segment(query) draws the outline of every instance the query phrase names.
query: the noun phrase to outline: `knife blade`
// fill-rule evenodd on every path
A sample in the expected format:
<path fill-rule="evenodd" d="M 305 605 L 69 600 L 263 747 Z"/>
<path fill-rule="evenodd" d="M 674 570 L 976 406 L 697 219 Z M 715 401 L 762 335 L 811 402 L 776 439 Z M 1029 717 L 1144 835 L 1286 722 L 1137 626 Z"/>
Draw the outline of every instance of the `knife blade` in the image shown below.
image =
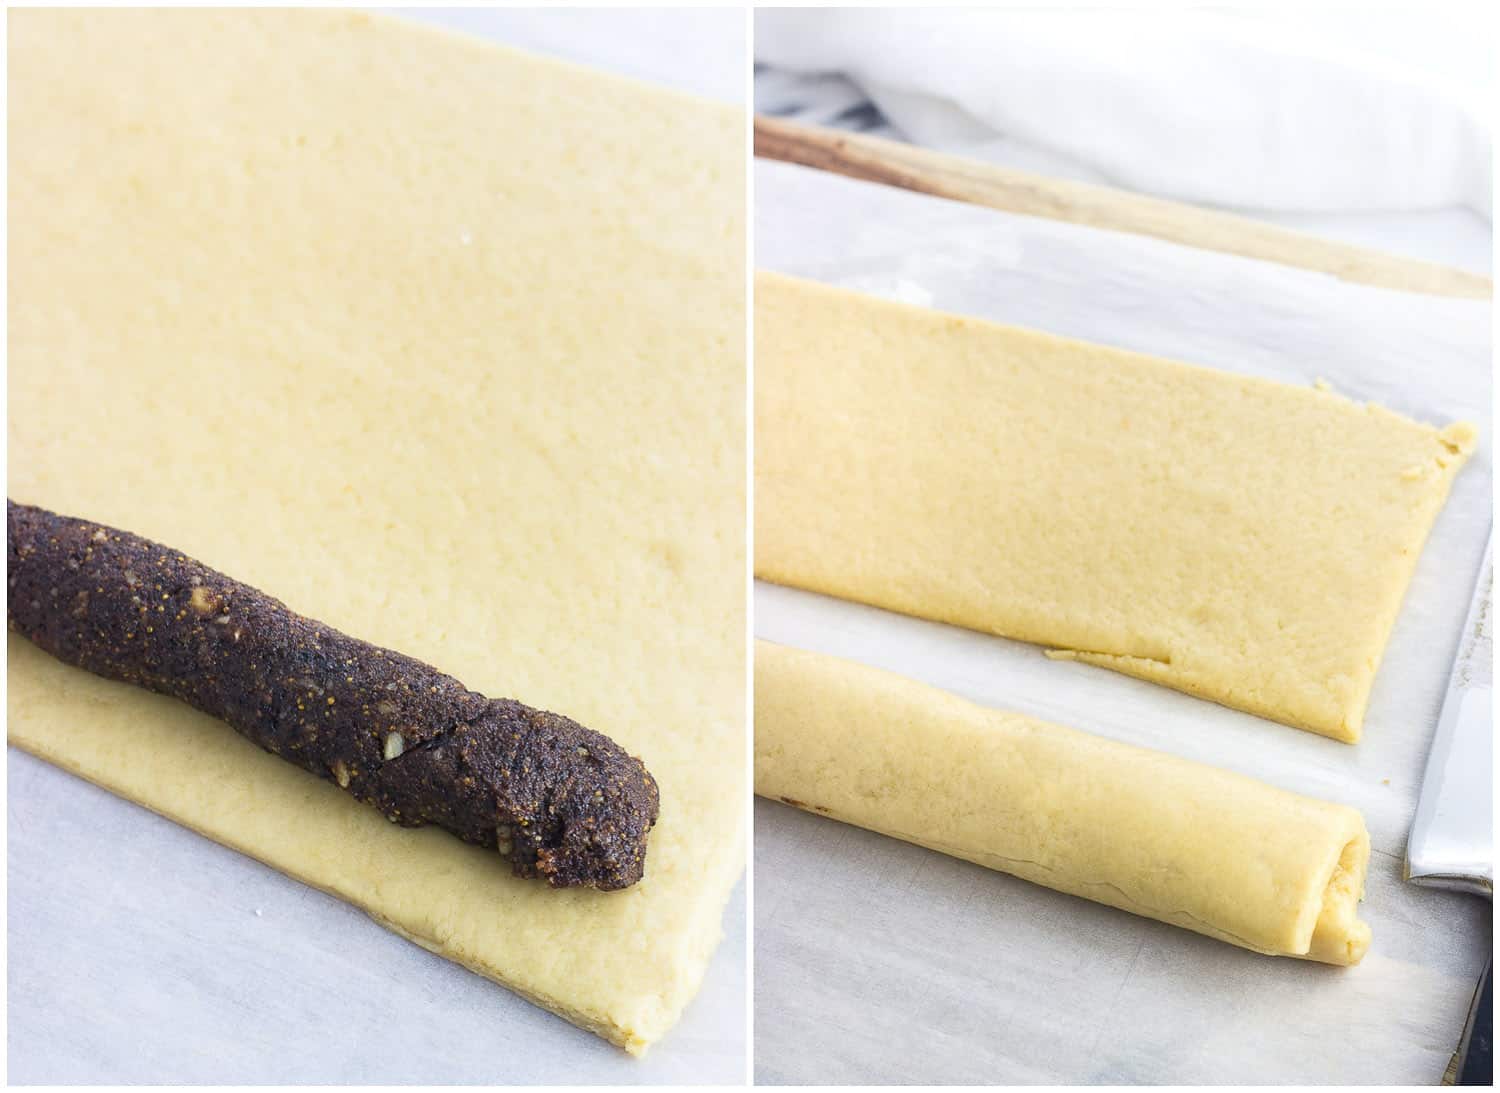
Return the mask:
<path fill-rule="evenodd" d="M 1406 851 L 1405 878 L 1413 883 L 1470 892 L 1493 899 L 1492 727 L 1493 622 L 1491 529 L 1439 718 Z M 1487 962 L 1472 1003 L 1467 1024 L 1448 1072 L 1461 1085 L 1489 1085 L 1492 1073 L 1491 969 Z"/>
<path fill-rule="evenodd" d="M 1406 851 L 1406 879 L 1415 883 L 1474 892 L 1491 898 L 1493 886 L 1492 770 L 1492 700 L 1493 658 L 1492 559 L 1488 541 L 1468 615 L 1460 640 L 1425 773 Z"/>

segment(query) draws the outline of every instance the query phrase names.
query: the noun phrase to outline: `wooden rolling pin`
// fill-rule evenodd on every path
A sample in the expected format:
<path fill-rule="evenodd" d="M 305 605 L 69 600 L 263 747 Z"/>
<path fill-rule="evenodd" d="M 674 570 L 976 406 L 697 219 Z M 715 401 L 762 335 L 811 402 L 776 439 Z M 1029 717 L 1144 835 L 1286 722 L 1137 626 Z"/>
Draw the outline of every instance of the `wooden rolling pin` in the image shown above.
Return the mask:
<path fill-rule="evenodd" d="M 940 197 L 1017 213 L 1143 235 L 1192 246 L 1330 274 L 1350 282 L 1431 295 L 1478 299 L 1492 297 L 1492 280 L 1479 274 L 1310 236 L 1238 216 L 1100 186 L 1052 178 L 941 153 L 913 145 L 842 131 L 801 125 L 758 115 L 755 120 L 754 151 L 757 157 L 785 161 Z"/>

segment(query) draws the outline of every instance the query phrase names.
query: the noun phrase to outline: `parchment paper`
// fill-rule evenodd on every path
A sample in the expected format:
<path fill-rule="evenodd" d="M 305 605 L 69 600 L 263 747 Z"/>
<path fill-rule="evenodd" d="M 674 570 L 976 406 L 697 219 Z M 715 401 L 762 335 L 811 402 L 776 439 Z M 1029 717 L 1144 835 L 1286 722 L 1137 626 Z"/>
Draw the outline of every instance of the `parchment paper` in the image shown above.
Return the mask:
<path fill-rule="evenodd" d="M 758 582 L 754 599 L 757 636 L 894 670 L 990 706 L 1008 708 L 1231 769 L 1363 809 L 1375 845 L 1363 915 L 1375 931 L 1372 950 L 1359 967 L 1343 970 L 1251 953 L 765 800 L 755 803 L 755 1059 L 759 1083 L 1437 1083 L 1453 1051 L 1490 942 L 1490 904 L 1470 896 L 1421 889 L 1401 881 L 1403 851 L 1430 741 L 1491 517 L 1490 305 L 1350 286 L 1328 277 L 1131 236 L 967 206 L 794 166 L 755 161 L 757 265 L 883 296 L 1292 382 L 1329 381 L 1336 390 L 1434 422 L 1471 419 L 1482 437 L 1426 547 L 1376 682 L 1362 743 L 1352 747 L 1090 666 L 1046 660 L 1040 648 Z"/>

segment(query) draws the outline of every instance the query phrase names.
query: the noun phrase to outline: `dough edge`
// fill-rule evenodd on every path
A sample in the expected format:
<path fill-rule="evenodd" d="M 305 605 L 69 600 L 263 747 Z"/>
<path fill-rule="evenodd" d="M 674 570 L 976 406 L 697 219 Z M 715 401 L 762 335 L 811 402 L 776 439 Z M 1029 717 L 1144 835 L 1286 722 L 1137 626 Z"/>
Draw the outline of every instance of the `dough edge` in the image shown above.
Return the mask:
<path fill-rule="evenodd" d="M 1327 689 L 1314 695 L 1295 689 L 1260 691 L 1218 668 L 1173 661 L 1170 652 L 1141 635 L 1141 645 L 1104 643 L 1072 648 L 1058 632 L 978 613 L 950 588 L 941 595 L 907 590 L 887 571 L 860 563 L 834 575 L 818 556 L 826 545 L 806 538 L 786 550 L 795 537 L 763 533 L 763 527 L 795 526 L 798 506 L 807 502 L 794 491 L 786 493 L 772 478 L 769 489 L 761 486 L 762 469 L 776 461 L 757 461 L 755 577 L 1040 646 L 1049 658 L 1101 667 L 1350 744 L 1359 741 L 1373 684 L 1424 547 L 1456 477 L 1477 446 L 1477 429 L 1465 420 L 1433 427 L 1374 403 L 1362 402 L 1321 386 L 1303 386 L 1263 376 L 1224 372 L 1210 367 L 966 315 L 955 314 L 856 292 L 814 280 L 759 269 L 756 273 L 757 323 L 787 322 L 782 311 L 805 318 L 825 308 L 835 315 L 829 329 L 843 331 L 849 310 L 857 310 L 867 324 L 887 323 L 895 340 L 960 332 L 973 341 L 992 339 L 991 351 L 1072 353 L 1104 358 L 1130 369 L 1162 370 L 1189 378 L 1221 377 L 1228 387 L 1243 386 L 1277 394 L 1299 407 L 1323 403 L 1423 435 L 1422 460 L 1405 472 L 1423 488 L 1400 525 L 1400 557 L 1384 566 L 1365 596 L 1372 608 L 1364 626 L 1346 633 L 1347 663 L 1336 676 L 1323 676 Z M 784 440 L 777 431 L 757 427 L 761 448 Z M 778 380 L 775 368 L 766 368 L 763 388 L 769 392 Z M 763 394 L 757 389 L 757 417 Z"/>
<path fill-rule="evenodd" d="M 695 929 L 688 933 L 679 949 L 687 977 L 677 976 L 677 991 L 650 992 L 641 999 L 644 1011 L 631 1016 L 602 1007 L 572 1002 L 512 976 L 482 958 L 467 956 L 414 926 L 403 924 L 375 898 L 353 893 L 312 868 L 290 862 L 285 856 L 278 858 L 275 847 L 255 846 L 253 839 L 217 829 L 213 823 L 194 819 L 180 802 L 152 798 L 150 794 L 132 791 L 121 779 L 95 769 L 85 757 L 48 738 L 47 732 L 28 733 L 24 719 L 10 719 L 6 742 L 43 761 L 233 851 L 252 858 L 293 879 L 358 908 L 380 926 L 434 954 L 455 963 L 639 1058 L 645 1055 L 650 1046 L 670 1031 L 702 984 L 710 958 L 723 934 L 716 917 L 699 916 Z M 309 788 L 327 786 L 308 774 L 287 765 L 287 774 L 307 781 Z M 721 908 L 728 899 L 727 889 L 721 898 L 710 896 L 708 902 Z M 391 828 L 393 836 L 405 829 Z M 254 791 L 253 779 L 245 788 Z M 366 808 L 350 800 L 362 812 Z"/>

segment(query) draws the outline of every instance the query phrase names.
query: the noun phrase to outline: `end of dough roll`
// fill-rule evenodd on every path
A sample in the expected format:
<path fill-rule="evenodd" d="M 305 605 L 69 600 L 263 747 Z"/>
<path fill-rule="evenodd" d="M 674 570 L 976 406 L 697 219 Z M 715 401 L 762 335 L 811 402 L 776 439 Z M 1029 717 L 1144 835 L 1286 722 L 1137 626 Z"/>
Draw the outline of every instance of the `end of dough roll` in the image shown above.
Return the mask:
<path fill-rule="evenodd" d="M 1301 796 L 1232 772 L 1011 713 L 986 709 L 917 682 L 841 659 L 757 641 L 755 676 L 755 771 L 756 793 L 999 870 L 1048 887 L 1166 922 L 1252 950 L 1342 965 L 1358 964 L 1370 944 L 1370 928 L 1357 918 L 1371 849 L 1362 815 L 1354 808 Z"/>

